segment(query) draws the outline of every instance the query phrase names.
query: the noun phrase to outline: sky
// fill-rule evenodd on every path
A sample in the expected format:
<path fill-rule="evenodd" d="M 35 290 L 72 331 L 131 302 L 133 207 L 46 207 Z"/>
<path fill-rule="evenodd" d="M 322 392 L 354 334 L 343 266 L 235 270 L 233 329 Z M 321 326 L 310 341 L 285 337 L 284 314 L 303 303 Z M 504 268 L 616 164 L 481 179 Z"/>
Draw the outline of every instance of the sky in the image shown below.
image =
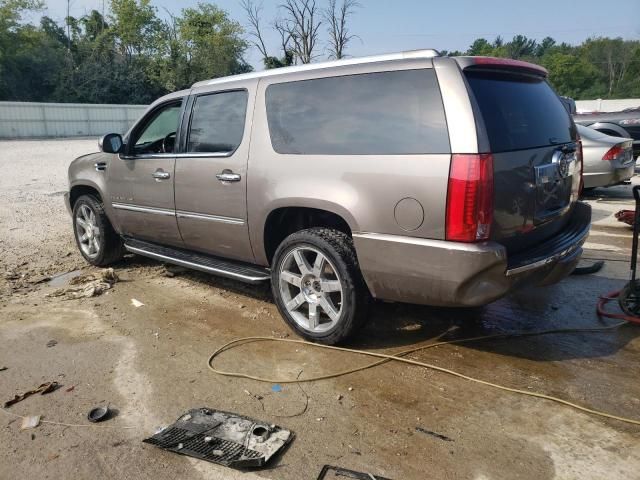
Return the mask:
<path fill-rule="evenodd" d="M 477 37 L 484 37 L 491 41 L 498 35 L 508 40 L 518 33 L 539 40 L 549 35 L 559 42 L 577 44 L 592 36 L 622 37 L 626 39 L 640 40 L 640 0 L 537 0 L 531 1 L 501 0 L 449 0 L 445 1 L 413 0 L 359 0 L 362 5 L 351 19 L 350 31 L 357 36 L 349 46 L 347 53 L 352 56 L 360 56 L 425 48 L 434 48 L 440 50 L 465 50 Z M 70 0 L 70 14 L 79 17 L 93 9 L 101 11 L 104 3 L 108 12 L 108 0 Z M 178 2 L 167 0 L 152 0 L 152 4 L 157 7 L 160 16 L 164 16 L 164 9 L 177 14 L 181 8 L 195 6 L 199 0 L 189 0 Z M 216 0 L 212 2 L 226 10 L 232 18 L 246 26 L 246 18 L 238 0 Z M 46 14 L 61 23 L 66 16 L 67 0 L 46 0 Z M 279 0 L 263 0 L 263 15 L 265 25 L 277 17 Z M 279 55 L 277 34 L 267 29 L 264 33 L 272 55 Z M 256 69 L 262 69 L 260 54 L 252 47 L 245 57 Z M 327 56 L 323 48 L 319 52 L 322 58 Z"/>

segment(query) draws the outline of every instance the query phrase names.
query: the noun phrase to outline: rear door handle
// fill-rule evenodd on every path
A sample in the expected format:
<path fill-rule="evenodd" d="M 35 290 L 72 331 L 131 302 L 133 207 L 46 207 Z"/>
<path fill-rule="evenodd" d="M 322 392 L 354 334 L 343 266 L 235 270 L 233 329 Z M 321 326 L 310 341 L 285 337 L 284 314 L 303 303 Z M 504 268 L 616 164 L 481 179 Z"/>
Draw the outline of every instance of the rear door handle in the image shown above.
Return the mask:
<path fill-rule="evenodd" d="M 237 182 L 241 180 L 241 175 L 239 174 L 234 173 L 230 170 L 226 169 L 220 173 L 216 175 L 216 177 L 219 181 L 224 182 Z"/>
<path fill-rule="evenodd" d="M 168 179 L 170 178 L 170 173 L 162 170 L 156 170 L 151 176 L 157 180 L 161 180 Z"/>

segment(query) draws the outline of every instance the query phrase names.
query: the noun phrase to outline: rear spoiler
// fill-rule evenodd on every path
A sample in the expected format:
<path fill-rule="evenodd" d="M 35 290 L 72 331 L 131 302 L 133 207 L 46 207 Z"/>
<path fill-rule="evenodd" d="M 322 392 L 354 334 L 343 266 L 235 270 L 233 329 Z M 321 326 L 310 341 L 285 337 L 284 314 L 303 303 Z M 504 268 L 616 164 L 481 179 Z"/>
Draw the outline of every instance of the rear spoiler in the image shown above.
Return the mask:
<path fill-rule="evenodd" d="M 488 69 L 527 73 L 544 77 L 548 77 L 548 72 L 545 68 L 535 64 L 519 60 L 505 58 L 501 58 L 477 56 L 454 57 L 462 70 L 484 70 Z"/>

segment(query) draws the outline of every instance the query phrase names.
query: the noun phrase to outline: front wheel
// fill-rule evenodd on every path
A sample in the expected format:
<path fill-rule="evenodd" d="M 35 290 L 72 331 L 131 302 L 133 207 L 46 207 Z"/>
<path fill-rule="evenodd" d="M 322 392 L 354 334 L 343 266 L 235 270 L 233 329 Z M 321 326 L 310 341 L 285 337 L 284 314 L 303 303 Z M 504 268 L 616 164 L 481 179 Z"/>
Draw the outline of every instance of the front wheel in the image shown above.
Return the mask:
<path fill-rule="evenodd" d="M 75 240 L 80 252 L 87 262 L 96 266 L 106 266 L 122 258 L 124 252 L 122 242 L 119 236 L 114 230 L 99 199 L 92 195 L 83 195 L 78 198 L 73 207 L 73 224 Z"/>
<path fill-rule="evenodd" d="M 272 271 L 272 288 L 277 307 L 285 320 L 300 336 L 315 342 L 332 345 L 344 341 L 358 329 L 364 320 L 369 302 L 369 294 L 359 269 L 352 239 L 344 233 L 329 228 L 312 228 L 294 233 L 282 242 L 275 253 Z"/>

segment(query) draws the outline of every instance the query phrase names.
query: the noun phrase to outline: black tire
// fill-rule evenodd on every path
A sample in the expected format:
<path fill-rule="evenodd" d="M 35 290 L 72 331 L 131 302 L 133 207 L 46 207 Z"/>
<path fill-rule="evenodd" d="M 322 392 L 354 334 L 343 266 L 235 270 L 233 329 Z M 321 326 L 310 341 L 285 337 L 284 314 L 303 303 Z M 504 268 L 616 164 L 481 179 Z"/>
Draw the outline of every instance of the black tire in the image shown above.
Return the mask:
<path fill-rule="evenodd" d="M 272 290 L 275 301 L 280 313 L 289 326 L 300 336 L 310 341 L 323 344 L 332 345 L 342 343 L 355 333 L 363 324 L 366 318 L 370 301 L 370 295 L 360 271 L 352 239 L 344 233 L 333 229 L 317 227 L 296 232 L 288 236 L 278 247 L 275 253 L 272 264 Z M 283 299 L 280 287 L 280 275 L 282 264 L 291 252 L 299 247 L 316 249 L 326 257 L 335 269 L 342 286 L 340 314 L 333 327 L 326 331 L 320 333 L 311 331 L 301 327 L 289 312 Z"/>
<path fill-rule="evenodd" d="M 113 228 L 104 210 L 104 207 L 100 199 L 92 195 L 83 195 L 78 198 L 74 204 L 72 218 L 75 242 L 80 252 L 86 261 L 95 266 L 106 266 L 116 262 L 122 258 L 124 254 L 124 250 L 123 243 L 120 237 Z M 78 227 L 76 220 L 82 207 L 87 207 L 92 211 L 95 216 L 95 223 L 99 230 L 100 235 L 97 241 L 99 245 L 97 254 L 93 255 L 87 254 L 81 245 Z"/>

